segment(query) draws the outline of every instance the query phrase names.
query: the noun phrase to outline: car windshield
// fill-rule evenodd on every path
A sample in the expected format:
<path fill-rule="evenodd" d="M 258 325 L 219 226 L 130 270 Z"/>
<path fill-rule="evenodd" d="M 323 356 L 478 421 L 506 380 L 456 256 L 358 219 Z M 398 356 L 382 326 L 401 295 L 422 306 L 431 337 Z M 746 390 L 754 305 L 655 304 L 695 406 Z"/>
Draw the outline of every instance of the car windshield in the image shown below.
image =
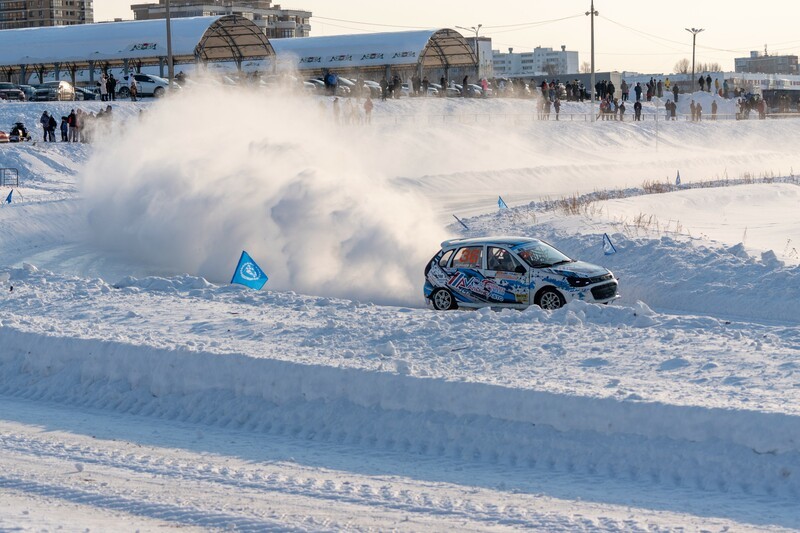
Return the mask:
<path fill-rule="evenodd" d="M 560 264 L 569 263 L 574 261 L 553 247 L 541 241 L 534 241 L 528 243 L 520 244 L 513 249 L 519 256 L 524 261 L 530 266 L 534 268 L 542 268 L 549 267 Z"/>

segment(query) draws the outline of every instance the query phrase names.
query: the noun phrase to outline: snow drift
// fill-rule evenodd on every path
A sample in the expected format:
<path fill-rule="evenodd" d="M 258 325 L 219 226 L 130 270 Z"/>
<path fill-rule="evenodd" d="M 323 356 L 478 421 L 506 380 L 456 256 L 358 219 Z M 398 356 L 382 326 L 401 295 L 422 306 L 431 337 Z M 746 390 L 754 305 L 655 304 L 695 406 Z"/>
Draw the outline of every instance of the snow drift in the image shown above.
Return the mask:
<path fill-rule="evenodd" d="M 270 277 L 271 287 L 315 294 L 360 298 L 382 303 L 418 303 L 422 264 L 446 233 L 423 198 L 388 186 L 387 180 L 392 174 L 391 161 L 367 155 L 380 149 L 368 130 L 339 128 L 309 100 L 284 95 L 267 97 L 246 91 L 235 95 L 218 89 L 211 92 L 198 92 L 152 106 L 137 123 L 131 122 L 122 136 L 102 145 L 86 167 L 82 183 L 89 209 L 89 221 L 94 237 L 103 246 L 124 251 L 129 257 L 177 272 L 187 272 L 221 282 L 229 279 L 242 248 L 248 251 Z"/>

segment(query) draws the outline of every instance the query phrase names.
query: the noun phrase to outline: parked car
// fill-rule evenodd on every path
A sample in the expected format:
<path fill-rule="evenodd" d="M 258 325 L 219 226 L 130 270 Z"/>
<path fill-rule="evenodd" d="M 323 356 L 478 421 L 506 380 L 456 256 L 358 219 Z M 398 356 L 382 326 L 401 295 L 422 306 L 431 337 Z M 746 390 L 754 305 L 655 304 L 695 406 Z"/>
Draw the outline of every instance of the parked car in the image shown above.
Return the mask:
<path fill-rule="evenodd" d="M 303 83 L 302 81 L 302 86 L 305 93 L 313 95 L 319 94 L 318 93 L 317 85 L 308 81 L 304 81 Z"/>
<path fill-rule="evenodd" d="M 318 94 L 324 94 L 326 89 L 324 83 L 321 79 L 317 79 L 314 78 L 306 80 L 307 83 L 309 83 L 313 84 Z"/>
<path fill-rule="evenodd" d="M 477 85 L 473 84 L 467 84 L 466 95 L 468 97 L 483 97 L 483 91 L 481 87 Z M 455 84 L 454 87 L 459 91 L 459 96 L 463 94 L 462 85 L 460 84 Z"/>
<path fill-rule="evenodd" d="M 345 97 L 351 94 L 350 88 L 347 84 L 343 83 L 339 83 L 336 85 L 336 89 L 335 96 Z M 307 81 L 314 83 L 320 87 L 321 94 L 327 94 L 327 88 L 322 78 L 316 78 L 314 79 L 308 79 Z"/>
<path fill-rule="evenodd" d="M 164 96 L 169 86 L 168 80 L 157 76 L 145 74 L 133 74 L 135 80 L 137 85 L 137 94 L 139 97 L 146 96 L 152 96 L 158 98 Z M 117 94 L 122 98 L 126 98 L 130 97 L 129 80 L 129 76 L 124 76 L 117 88 Z M 180 85 L 173 81 L 172 90 L 180 89 Z"/>
<path fill-rule="evenodd" d="M 50 81 L 36 86 L 35 101 L 70 101 L 75 100 L 75 91 L 73 86 L 68 82 L 62 80 L 60 81 Z"/>
<path fill-rule="evenodd" d="M 444 89 L 445 91 L 445 96 L 450 97 L 457 97 L 461 95 L 460 90 L 449 86 Z M 431 83 L 429 87 L 436 89 L 437 95 L 441 95 L 443 89 L 441 85 L 437 83 Z"/>
<path fill-rule="evenodd" d="M 96 100 L 100 98 L 100 95 L 96 92 L 86 88 L 82 87 L 75 87 L 75 100 Z"/>
<path fill-rule="evenodd" d="M 610 271 L 602 267 L 570 258 L 546 242 L 536 239 L 521 237 L 492 237 L 488 238 L 459 239 L 442 242 L 441 249 L 425 267 L 424 297 L 438 311 L 458 308 L 503 307 L 523 309 L 533 304 L 549 310 L 558 309 L 568 301 L 576 299 L 597 303 L 607 303 L 617 298 L 618 281 Z"/>
<path fill-rule="evenodd" d="M 17 85 L 7 82 L 0 82 L 0 99 L 5 100 L 12 100 L 23 101 L 27 99 L 23 91 Z"/>
<path fill-rule="evenodd" d="M 18 85 L 19 89 L 24 93 L 26 100 L 33 101 L 35 97 L 36 88 L 31 85 L 22 84 L 24 85 Z"/>
<path fill-rule="evenodd" d="M 373 98 L 381 98 L 382 90 L 379 83 L 371 80 L 366 80 L 362 83 L 364 84 L 364 89 L 363 94 L 365 94 L 368 90 L 370 95 Z"/>

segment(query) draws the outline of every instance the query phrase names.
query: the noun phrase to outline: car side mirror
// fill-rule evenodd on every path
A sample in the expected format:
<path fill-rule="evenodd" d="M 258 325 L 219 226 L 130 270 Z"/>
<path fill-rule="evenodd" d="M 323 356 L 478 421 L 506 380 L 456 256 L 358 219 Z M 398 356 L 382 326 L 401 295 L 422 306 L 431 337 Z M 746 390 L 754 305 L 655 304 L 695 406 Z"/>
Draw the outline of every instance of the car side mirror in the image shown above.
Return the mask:
<path fill-rule="evenodd" d="M 521 274 L 525 274 L 527 271 L 524 265 L 519 265 L 515 268 L 515 272 Z"/>

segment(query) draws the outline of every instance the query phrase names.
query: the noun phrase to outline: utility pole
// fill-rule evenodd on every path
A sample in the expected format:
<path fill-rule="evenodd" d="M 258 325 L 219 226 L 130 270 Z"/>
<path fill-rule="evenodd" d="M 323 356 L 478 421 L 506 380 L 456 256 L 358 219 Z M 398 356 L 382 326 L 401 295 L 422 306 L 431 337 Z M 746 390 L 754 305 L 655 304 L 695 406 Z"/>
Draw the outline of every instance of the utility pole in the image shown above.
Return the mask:
<path fill-rule="evenodd" d="M 693 36 L 692 66 L 692 76 L 690 82 L 690 92 L 693 92 L 695 80 L 695 58 L 696 38 L 697 34 L 705 30 L 704 29 L 690 28 L 685 28 L 687 32 L 690 32 Z"/>
<path fill-rule="evenodd" d="M 474 32 L 475 35 L 474 40 L 474 48 L 476 56 L 476 77 L 480 80 L 480 54 L 478 46 L 478 37 L 479 31 L 483 24 L 478 24 L 477 27 L 473 26 L 468 28 L 459 26 L 456 26 L 456 28 Z"/>
<path fill-rule="evenodd" d="M 171 23 L 170 0 L 166 0 L 165 7 L 166 5 L 166 22 L 167 44 L 168 77 L 168 90 L 171 90 L 174 76 L 174 66 L 172 50 L 171 31 Z"/>
<path fill-rule="evenodd" d="M 594 9 L 594 2 L 591 0 L 590 11 L 584 14 L 591 17 L 591 66 L 590 89 L 592 107 L 594 105 L 595 97 L 595 86 L 596 82 L 595 77 L 595 57 L 594 34 L 594 17 L 600 14 Z M 592 111 L 593 122 L 595 115 L 593 111 Z"/>

